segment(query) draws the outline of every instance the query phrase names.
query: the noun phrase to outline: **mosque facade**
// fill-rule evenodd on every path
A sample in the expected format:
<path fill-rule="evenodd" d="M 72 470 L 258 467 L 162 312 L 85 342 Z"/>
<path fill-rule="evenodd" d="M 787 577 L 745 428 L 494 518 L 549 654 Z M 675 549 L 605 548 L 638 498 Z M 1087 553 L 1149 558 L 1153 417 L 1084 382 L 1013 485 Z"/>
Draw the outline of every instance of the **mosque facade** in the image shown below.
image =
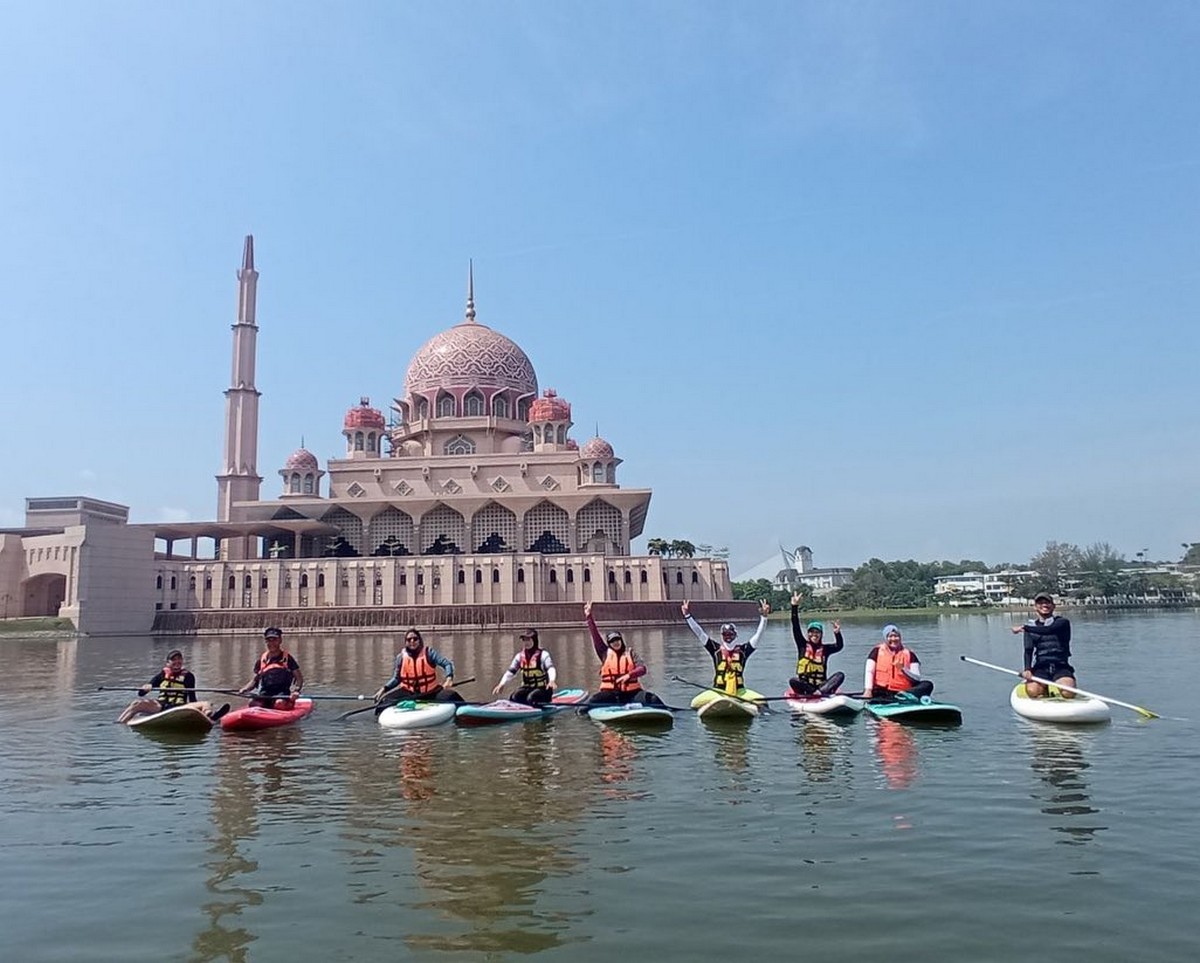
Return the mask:
<path fill-rule="evenodd" d="M 253 238 L 246 237 L 238 280 L 238 295 L 215 521 L 129 526 L 131 547 L 152 542 L 153 549 L 130 548 L 125 565 L 132 598 L 144 599 L 151 585 L 151 608 L 133 619 L 166 633 L 259 627 L 269 612 L 279 623 L 326 628 L 427 622 L 438 624 L 530 621 L 541 612 L 572 619 L 585 601 L 612 603 L 625 621 L 667 621 L 682 599 L 718 604 L 708 610 L 736 610 L 725 560 L 632 555 L 631 542 L 643 532 L 652 491 L 619 485 L 621 461 L 610 442 L 597 436 L 579 444 L 573 436 L 572 405 L 552 388 L 541 389 L 533 365 L 521 346 L 476 318 L 473 275 L 469 273 L 464 318 L 426 341 L 408 364 L 402 391 L 385 413 L 364 395 L 340 419 L 344 453 L 324 465 L 304 446 L 291 454 L 267 484 L 258 469 L 257 286 Z M 80 580 L 68 570 L 63 584 L 41 583 L 42 598 L 27 605 L 44 615 L 54 600 L 85 629 L 71 586 Z M 0 551 L 0 591 L 8 580 L 22 594 L 16 551 L 6 568 Z M 76 531 L 75 565 L 86 564 L 86 536 Z M 46 526 L 19 537 L 55 538 Z M 263 498 L 264 483 L 277 491 Z"/>

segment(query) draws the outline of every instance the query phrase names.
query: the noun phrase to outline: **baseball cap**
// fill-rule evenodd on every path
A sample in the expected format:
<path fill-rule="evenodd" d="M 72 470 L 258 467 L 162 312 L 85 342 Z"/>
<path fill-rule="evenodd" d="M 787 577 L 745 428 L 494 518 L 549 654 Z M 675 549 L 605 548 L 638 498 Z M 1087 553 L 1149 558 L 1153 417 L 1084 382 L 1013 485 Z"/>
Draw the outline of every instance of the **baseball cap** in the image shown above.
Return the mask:
<path fill-rule="evenodd" d="M 1040 592 L 1034 596 L 1034 603 L 1045 601 L 1052 603 L 1055 601 L 1049 593 L 1044 592 Z"/>

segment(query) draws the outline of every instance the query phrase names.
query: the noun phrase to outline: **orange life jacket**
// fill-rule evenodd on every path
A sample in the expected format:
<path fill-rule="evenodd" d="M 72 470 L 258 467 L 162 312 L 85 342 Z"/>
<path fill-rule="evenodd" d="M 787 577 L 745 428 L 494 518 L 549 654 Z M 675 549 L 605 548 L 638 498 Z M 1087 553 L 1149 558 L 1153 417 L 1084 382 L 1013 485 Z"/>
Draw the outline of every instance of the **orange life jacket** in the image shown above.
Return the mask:
<path fill-rule="evenodd" d="M 637 667 L 627 647 L 618 653 L 610 648 L 607 653 L 601 668 L 601 690 L 617 690 L 627 692 L 634 692 L 640 690 L 641 686 L 638 680 L 632 679 L 617 683 L 617 677 L 631 672 Z"/>
<path fill-rule="evenodd" d="M 892 691 L 905 691 L 911 689 L 914 683 L 902 670 L 912 665 L 912 652 L 903 646 L 899 651 L 891 650 L 884 642 L 875 649 L 875 669 L 873 687 L 883 688 Z"/>
<path fill-rule="evenodd" d="M 265 691 L 264 686 L 268 686 L 271 690 L 280 689 L 285 690 L 291 686 L 294 676 L 289 664 L 293 659 L 289 651 L 281 648 L 278 655 L 272 655 L 269 649 L 265 650 L 258 658 L 258 685 L 260 689 Z M 266 678 L 270 672 L 270 679 Z"/>
<path fill-rule="evenodd" d="M 436 686 L 437 680 L 435 669 L 427 656 L 426 649 L 423 644 L 415 657 L 405 647 L 401 652 L 401 662 L 398 674 L 399 686 L 416 695 L 424 694 Z"/>
<path fill-rule="evenodd" d="M 522 675 L 522 686 L 543 689 L 548 687 L 549 681 L 548 673 L 541 665 L 542 650 L 536 648 L 531 655 L 522 648 L 519 665 Z"/>

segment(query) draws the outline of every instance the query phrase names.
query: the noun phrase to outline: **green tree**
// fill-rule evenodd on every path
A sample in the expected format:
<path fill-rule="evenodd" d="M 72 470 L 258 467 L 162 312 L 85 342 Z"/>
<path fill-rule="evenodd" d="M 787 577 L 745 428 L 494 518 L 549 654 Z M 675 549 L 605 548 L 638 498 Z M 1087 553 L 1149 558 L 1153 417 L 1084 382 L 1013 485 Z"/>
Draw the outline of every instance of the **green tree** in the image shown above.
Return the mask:
<path fill-rule="evenodd" d="M 685 540 L 672 540 L 670 543 L 670 554 L 675 557 L 691 558 L 694 557 L 696 550 L 695 546 L 689 541 Z"/>
<path fill-rule="evenodd" d="M 1195 543 L 1183 543 L 1185 553 L 1180 564 L 1189 565 L 1200 565 L 1200 542 Z"/>
<path fill-rule="evenodd" d="M 1029 567 L 1037 571 L 1041 577 L 1039 589 L 1055 593 L 1061 592 L 1065 577 L 1080 570 L 1081 550 L 1075 545 L 1048 540 L 1044 549 L 1030 559 Z"/>
<path fill-rule="evenodd" d="M 662 556 L 668 554 L 669 548 L 669 542 L 661 538 L 650 538 L 647 543 L 648 554 Z"/>

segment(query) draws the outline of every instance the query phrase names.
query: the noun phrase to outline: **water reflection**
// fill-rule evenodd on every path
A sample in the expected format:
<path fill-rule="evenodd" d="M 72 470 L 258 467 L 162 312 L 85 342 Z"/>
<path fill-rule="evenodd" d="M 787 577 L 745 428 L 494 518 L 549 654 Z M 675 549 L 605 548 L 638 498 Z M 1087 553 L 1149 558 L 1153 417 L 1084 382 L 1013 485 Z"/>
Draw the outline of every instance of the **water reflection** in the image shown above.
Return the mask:
<path fill-rule="evenodd" d="M 587 814 L 584 800 L 591 759 L 567 748 L 580 737 L 577 731 L 565 738 L 554 720 L 468 730 L 445 727 L 408 733 L 382 733 L 371 761 L 352 758 L 362 747 L 350 747 L 337 768 L 348 774 L 350 799 L 344 836 L 352 844 L 349 856 L 350 884 L 356 903 L 394 902 L 413 923 L 401 939 L 415 952 L 534 953 L 561 945 L 573 923 L 571 916 L 544 906 L 553 890 L 546 881 L 569 875 L 579 861 L 566 841 Z M 414 898 L 411 883 L 418 883 L 422 892 Z"/>
<path fill-rule="evenodd" d="M 746 788 L 744 777 L 749 767 L 748 754 L 752 729 L 755 725 L 736 720 L 727 721 L 706 721 L 701 728 L 714 751 L 714 757 L 719 767 L 738 778 L 734 785 L 741 790 Z"/>
<path fill-rule="evenodd" d="M 200 907 L 210 922 L 193 938 L 193 961 L 225 960 L 241 963 L 248 959 L 249 946 L 257 937 L 244 926 L 225 925 L 225 917 L 239 918 L 245 909 L 258 906 L 265 900 L 261 891 L 245 885 L 240 878 L 257 872 L 259 863 L 245 854 L 246 844 L 260 833 L 260 809 L 289 801 L 289 764 L 298 761 L 303 743 L 302 729 L 287 727 L 266 732 L 242 735 L 223 734 L 219 743 L 216 788 L 212 795 L 213 816 L 209 852 L 212 858 L 205 862 L 207 891 L 214 896 Z"/>
<path fill-rule="evenodd" d="M 889 788 L 895 790 L 908 789 L 919 776 L 919 760 L 915 735 L 909 728 L 898 722 L 890 720 L 878 720 L 873 727 L 872 742 L 884 777 Z"/>
<path fill-rule="evenodd" d="M 1034 723 L 1026 726 L 1030 743 L 1030 762 L 1033 772 L 1041 781 L 1041 786 L 1035 786 L 1034 798 L 1043 803 L 1041 812 L 1053 818 L 1052 830 L 1062 836 L 1055 843 L 1066 845 L 1084 845 L 1107 826 L 1094 825 L 1100 810 L 1092 806 L 1085 774 L 1090 767 L 1086 757 L 1086 746 L 1090 735 L 1066 727 Z"/>
<path fill-rule="evenodd" d="M 808 714 L 797 717 L 793 720 L 798 729 L 801 752 L 800 763 L 810 782 L 829 782 L 833 777 L 839 754 L 843 756 L 843 766 L 845 762 L 844 754 L 847 748 L 847 731 L 846 724 L 817 715 Z"/>

